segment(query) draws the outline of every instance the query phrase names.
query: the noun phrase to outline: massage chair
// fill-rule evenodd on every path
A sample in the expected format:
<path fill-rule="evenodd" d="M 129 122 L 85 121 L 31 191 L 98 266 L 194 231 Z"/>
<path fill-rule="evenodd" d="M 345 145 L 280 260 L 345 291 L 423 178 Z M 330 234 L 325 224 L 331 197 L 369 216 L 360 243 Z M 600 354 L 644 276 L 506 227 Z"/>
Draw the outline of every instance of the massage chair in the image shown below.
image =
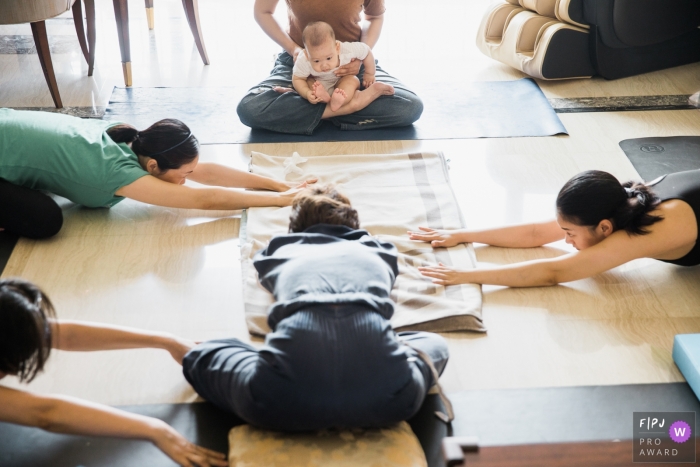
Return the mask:
<path fill-rule="evenodd" d="M 700 0 L 506 0 L 501 0 L 489 7 L 481 23 L 477 37 L 477 45 L 484 54 L 536 78 L 547 79 L 581 78 L 599 75 L 607 79 L 615 79 L 700 61 Z"/>

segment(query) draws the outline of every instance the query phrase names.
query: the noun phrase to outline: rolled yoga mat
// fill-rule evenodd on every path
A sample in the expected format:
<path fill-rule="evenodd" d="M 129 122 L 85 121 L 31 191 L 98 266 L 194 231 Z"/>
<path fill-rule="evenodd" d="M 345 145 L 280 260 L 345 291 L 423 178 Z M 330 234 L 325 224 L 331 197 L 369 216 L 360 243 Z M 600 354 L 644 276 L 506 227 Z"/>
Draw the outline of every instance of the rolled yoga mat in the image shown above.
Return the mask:
<path fill-rule="evenodd" d="M 654 137 L 623 140 L 619 145 L 644 181 L 651 181 L 660 176 L 671 173 L 700 169 L 700 136 L 677 136 L 673 137 Z"/>
<path fill-rule="evenodd" d="M 459 83 L 459 89 L 455 89 L 455 84 L 426 86 L 416 92 L 424 102 L 424 111 L 421 117 L 413 126 L 356 131 L 341 131 L 329 121 L 322 121 L 311 136 L 279 133 L 263 130 L 252 130 L 240 122 L 236 110 L 239 101 L 247 93 L 247 89 L 238 87 L 204 88 L 114 88 L 104 119 L 129 123 L 142 130 L 162 118 L 175 118 L 187 123 L 202 144 L 308 142 L 449 139 L 492 137 L 513 137 L 546 136 L 568 133 L 538 86 L 531 78 L 513 81 Z"/>

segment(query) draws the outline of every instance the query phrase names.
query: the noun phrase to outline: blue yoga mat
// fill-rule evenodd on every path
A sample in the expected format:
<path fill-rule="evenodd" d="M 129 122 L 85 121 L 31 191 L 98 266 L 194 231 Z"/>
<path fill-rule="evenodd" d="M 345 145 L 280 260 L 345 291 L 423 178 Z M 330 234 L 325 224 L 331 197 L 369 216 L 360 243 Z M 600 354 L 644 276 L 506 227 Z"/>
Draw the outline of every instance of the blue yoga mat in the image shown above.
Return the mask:
<path fill-rule="evenodd" d="M 414 87 L 424 103 L 424 113 L 413 126 L 359 131 L 342 131 L 330 122 L 323 121 L 312 135 L 293 135 L 260 130 L 252 130 L 241 123 L 236 112 L 236 106 L 248 90 L 239 87 L 203 88 L 114 88 L 104 119 L 129 123 L 143 130 L 156 121 L 165 118 L 178 118 L 189 126 L 202 144 L 354 141 L 447 139 L 546 136 L 568 133 L 536 83 L 531 78 L 512 81 L 478 82 L 460 84 L 458 91 L 455 85 L 437 84 Z"/>

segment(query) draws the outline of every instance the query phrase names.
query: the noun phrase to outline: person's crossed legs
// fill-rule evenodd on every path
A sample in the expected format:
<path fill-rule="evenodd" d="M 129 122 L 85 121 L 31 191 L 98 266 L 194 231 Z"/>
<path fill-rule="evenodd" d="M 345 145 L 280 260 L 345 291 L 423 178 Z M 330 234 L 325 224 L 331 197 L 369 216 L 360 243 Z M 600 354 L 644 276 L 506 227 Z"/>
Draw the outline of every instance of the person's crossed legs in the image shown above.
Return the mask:
<path fill-rule="evenodd" d="M 242 123 L 254 129 L 264 129 L 283 133 L 311 135 L 322 119 L 330 120 L 344 130 L 356 130 L 408 126 L 418 120 L 423 110 L 423 104 L 419 97 L 398 80 L 376 65 L 376 83 L 365 90 L 365 94 L 355 94 L 350 102 L 335 111 L 328 106 L 314 105 L 294 92 L 277 92 L 292 90 L 292 71 L 294 63 L 292 57 L 284 51 L 279 56 L 269 77 L 251 89 L 238 105 L 237 111 Z M 392 86 L 395 91 L 393 95 L 386 95 L 377 83 Z M 363 68 L 357 78 L 361 81 L 363 77 Z"/>

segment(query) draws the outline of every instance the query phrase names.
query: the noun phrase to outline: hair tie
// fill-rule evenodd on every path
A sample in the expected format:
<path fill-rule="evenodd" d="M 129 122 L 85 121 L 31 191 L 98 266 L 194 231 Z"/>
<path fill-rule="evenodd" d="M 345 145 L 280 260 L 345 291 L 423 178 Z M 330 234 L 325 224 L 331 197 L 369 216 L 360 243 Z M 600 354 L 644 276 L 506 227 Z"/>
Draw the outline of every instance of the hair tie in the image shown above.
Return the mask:
<path fill-rule="evenodd" d="M 139 139 L 140 135 L 138 131 L 137 133 L 133 140 L 134 141 L 138 139 Z"/>
<path fill-rule="evenodd" d="M 177 144 L 165 150 L 149 155 L 148 157 L 152 157 L 155 156 L 160 155 L 176 148 L 188 141 L 192 135 L 191 131 L 184 140 Z"/>

